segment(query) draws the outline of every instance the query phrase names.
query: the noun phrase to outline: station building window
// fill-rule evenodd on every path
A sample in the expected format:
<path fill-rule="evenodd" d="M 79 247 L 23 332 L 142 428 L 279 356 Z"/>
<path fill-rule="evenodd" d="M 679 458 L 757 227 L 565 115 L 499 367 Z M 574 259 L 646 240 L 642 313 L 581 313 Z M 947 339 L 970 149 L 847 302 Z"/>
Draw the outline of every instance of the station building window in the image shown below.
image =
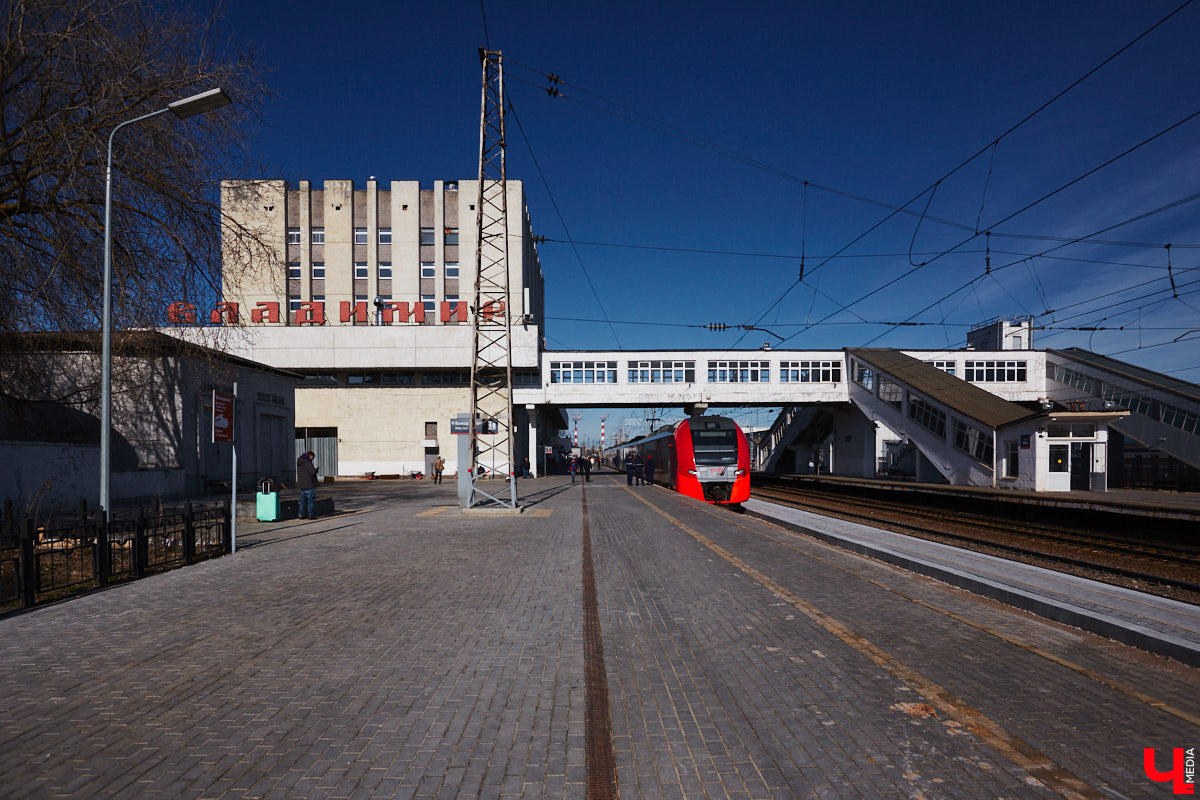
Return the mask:
<path fill-rule="evenodd" d="M 1009 440 L 1005 442 L 1005 452 L 1004 477 L 1009 478 L 1015 478 L 1019 477 L 1019 442 L 1016 440 Z"/>
<path fill-rule="evenodd" d="M 289 279 L 300 279 L 302 276 L 302 268 L 300 264 L 293 263 L 288 265 L 288 275 Z"/>
<path fill-rule="evenodd" d="M 444 244 L 452 246 L 459 244 L 459 228 L 448 228 L 450 227 L 444 229 Z"/>
<path fill-rule="evenodd" d="M 421 385 L 430 385 L 465 384 L 470 382 L 469 371 L 463 370 L 426 370 L 421 373 Z"/>
<path fill-rule="evenodd" d="M 297 245 L 301 244 L 301 233 L 299 227 L 287 227 L 287 244 L 293 244 Z"/>
<path fill-rule="evenodd" d="M 436 266 L 434 262 L 420 262 L 420 278 L 432 278 L 436 277 Z"/>
<path fill-rule="evenodd" d="M 325 244 L 325 231 L 323 227 L 314 227 L 311 231 L 311 242 L 314 244 Z"/>
<path fill-rule="evenodd" d="M 424 245 L 435 245 L 435 229 L 431 227 L 421 227 L 419 233 L 419 244 Z"/>
<path fill-rule="evenodd" d="M 364 279 L 368 278 L 368 266 L 367 262 L 354 262 L 354 277 L 357 279 Z"/>
<path fill-rule="evenodd" d="M 780 361 L 779 379 L 781 383 L 792 383 L 827 382 L 840 383 L 842 366 L 840 361 Z"/>
<path fill-rule="evenodd" d="M 363 245 L 368 244 L 368 232 L 366 227 L 356 227 L 354 230 L 354 244 L 359 245 Z"/>
<path fill-rule="evenodd" d="M 946 415 L 943 411 L 917 395 L 910 395 L 909 404 L 909 417 L 941 438 L 945 440 L 946 428 Z"/>
<path fill-rule="evenodd" d="M 550 366 L 550 383 L 584 383 L 588 384 L 595 383 L 615 384 L 617 380 L 617 361 L 573 361 L 555 362 L 551 361 Z"/>
<path fill-rule="evenodd" d="M 324 280 L 326 276 L 325 262 L 314 262 L 312 265 L 312 278 L 315 280 Z"/>
<path fill-rule="evenodd" d="M 1047 436 L 1051 438 L 1071 438 L 1094 439 L 1096 434 L 1096 426 L 1092 423 L 1058 423 L 1052 422 L 1047 424 Z"/>
<path fill-rule="evenodd" d="M 391 262 L 380 262 L 378 266 L 378 277 L 381 279 L 392 279 L 392 266 Z"/>
<path fill-rule="evenodd" d="M 770 361 L 708 361 L 708 383 L 765 383 L 770 382 Z"/>
<path fill-rule="evenodd" d="M 378 233 L 378 244 L 392 244 L 392 228 L 379 228 Z"/>
<path fill-rule="evenodd" d="M 647 360 L 627 362 L 628 383 L 695 383 L 695 362 L 682 360 Z"/>
<path fill-rule="evenodd" d="M 952 360 L 936 360 L 931 362 L 930 362 L 935 368 L 952 376 L 956 375 L 956 362 Z"/>
<path fill-rule="evenodd" d="M 448 279 L 458 279 L 460 276 L 459 262 L 446 262 L 445 267 L 445 277 Z"/>
<path fill-rule="evenodd" d="M 964 377 L 969 382 L 1025 382 L 1027 378 L 1027 361 L 978 361 L 968 360 L 965 362 Z"/>

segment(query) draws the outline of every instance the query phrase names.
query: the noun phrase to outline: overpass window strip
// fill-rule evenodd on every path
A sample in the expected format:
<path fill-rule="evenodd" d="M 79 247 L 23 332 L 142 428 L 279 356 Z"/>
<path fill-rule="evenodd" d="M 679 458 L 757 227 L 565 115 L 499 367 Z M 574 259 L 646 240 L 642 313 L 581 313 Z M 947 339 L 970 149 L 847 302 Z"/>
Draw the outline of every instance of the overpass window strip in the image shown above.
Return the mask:
<path fill-rule="evenodd" d="M 880 377 L 878 382 L 879 386 L 878 391 L 878 397 L 885 402 L 897 409 L 902 411 L 903 407 L 904 391 L 903 387 L 885 378 Z"/>
<path fill-rule="evenodd" d="M 1091 395 L 1099 397 L 1112 406 L 1145 416 L 1190 434 L 1200 435 L 1200 415 L 1178 407 L 1143 395 L 1133 390 L 1106 382 L 1099 381 L 1095 378 L 1056 364 L 1054 371 L 1054 381 L 1078 389 Z"/>
<path fill-rule="evenodd" d="M 1027 382 L 1027 361 L 978 361 L 966 360 L 965 365 L 965 379 L 969 382 Z"/>
<path fill-rule="evenodd" d="M 917 395 L 910 395 L 909 404 L 909 417 L 944 440 L 946 433 L 946 413 Z"/>
<path fill-rule="evenodd" d="M 596 383 L 615 384 L 617 380 L 617 361 L 551 361 L 550 366 L 550 383 L 570 383 L 589 384 Z"/>
<path fill-rule="evenodd" d="M 770 383 L 770 361 L 708 361 L 708 383 Z"/>
<path fill-rule="evenodd" d="M 874 392 L 876 377 L 874 369 L 858 362 L 852 362 L 853 378 L 856 383 L 868 390 Z"/>
<path fill-rule="evenodd" d="M 990 465 L 993 459 L 993 449 L 990 432 L 985 433 L 956 419 L 955 424 L 955 431 L 954 446 L 981 462 Z"/>
<path fill-rule="evenodd" d="M 1060 365 L 1055 365 L 1054 380 L 1065 385 L 1073 387 L 1092 395 L 1097 396 L 1097 382 L 1094 378 L 1064 367 Z"/>
<path fill-rule="evenodd" d="M 673 360 L 647 360 L 627 362 L 628 383 L 695 383 L 695 361 Z"/>
<path fill-rule="evenodd" d="M 783 361 L 780 364 L 779 377 L 780 383 L 809 383 L 824 382 L 841 383 L 841 361 Z"/>

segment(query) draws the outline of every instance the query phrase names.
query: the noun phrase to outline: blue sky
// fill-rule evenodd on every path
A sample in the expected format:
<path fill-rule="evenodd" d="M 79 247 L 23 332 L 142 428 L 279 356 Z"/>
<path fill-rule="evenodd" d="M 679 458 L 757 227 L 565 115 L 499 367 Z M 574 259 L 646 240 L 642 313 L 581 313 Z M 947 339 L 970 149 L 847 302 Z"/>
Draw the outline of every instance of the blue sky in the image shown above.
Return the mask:
<path fill-rule="evenodd" d="M 1188 6 L 1010 133 L 1006 132 L 1182 4 L 1182 0 L 1125 2 L 881 3 L 485 2 L 487 41 L 505 54 L 508 91 L 520 128 L 509 117 L 508 175 L 525 181 L 535 232 L 551 239 L 539 248 L 547 285 L 547 331 L 551 348 L 756 348 L 773 336 L 687 327 L 719 322 L 765 326 L 801 349 L 868 345 L 931 348 L 962 345 L 968 326 L 999 315 L 1036 314 L 1039 346 L 1082 346 L 1189 380 L 1200 379 L 1200 315 L 1200 198 L 1200 115 L 1200 78 L 1193 39 L 1200 28 L 1200 2 Z M 264 163 L 287 179 L 454 179 L 477 174 L 480 73 L 477 51 L 486 36 L 479 2 L 327 4 L 296 0 L 236 3 L 227 20 L 235 41 L 254 48 L 274 91 L 257 144 Z M 561 75 L 563 98 L 547 96 L 545 73 Z M 1071 327 L 1126 327 L 1123 331 L 1071 331 Z M 598 423 L 589 412 L 583 427 L 598 436 Z"/>

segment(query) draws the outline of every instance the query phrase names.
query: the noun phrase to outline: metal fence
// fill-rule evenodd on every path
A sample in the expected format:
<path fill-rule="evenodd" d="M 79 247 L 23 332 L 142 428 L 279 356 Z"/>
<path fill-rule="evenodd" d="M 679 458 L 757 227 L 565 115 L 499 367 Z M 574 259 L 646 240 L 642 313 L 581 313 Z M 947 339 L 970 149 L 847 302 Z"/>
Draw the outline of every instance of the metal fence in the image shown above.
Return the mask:
<path fill-rule="evenodd" d="M 82 509 L 72 517 L 60 516 L 44 520 L 15 514 L 7 502 L 0 520 L 0 615 L 87 592 L 114 583 L 128 581 L 230 552 L 230 501 L 224 501 L 167 508 L 139 508 L 104 523 L 99 517 Z"/>

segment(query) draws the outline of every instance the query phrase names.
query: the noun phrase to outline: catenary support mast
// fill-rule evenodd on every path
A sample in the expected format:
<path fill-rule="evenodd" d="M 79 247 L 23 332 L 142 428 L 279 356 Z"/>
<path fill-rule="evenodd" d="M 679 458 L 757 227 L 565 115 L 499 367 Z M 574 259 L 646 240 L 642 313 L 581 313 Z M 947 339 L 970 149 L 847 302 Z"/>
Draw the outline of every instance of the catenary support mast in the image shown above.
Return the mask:
<path fill-rule="evenodd" d="M 508 233 L 505 143 L 505 119 L 502 53 L 481 48 L 482 86 L 479 171 L 476 226 L 477 240 L 475 290 L 473 313 L 473 355 L 471 384 L 472 456 L 469 507 L 490 505 L 515 508 L 517 504 L 514 458 L 514 425 L 512 400 L 511 325 L 509 286 Z"/>

